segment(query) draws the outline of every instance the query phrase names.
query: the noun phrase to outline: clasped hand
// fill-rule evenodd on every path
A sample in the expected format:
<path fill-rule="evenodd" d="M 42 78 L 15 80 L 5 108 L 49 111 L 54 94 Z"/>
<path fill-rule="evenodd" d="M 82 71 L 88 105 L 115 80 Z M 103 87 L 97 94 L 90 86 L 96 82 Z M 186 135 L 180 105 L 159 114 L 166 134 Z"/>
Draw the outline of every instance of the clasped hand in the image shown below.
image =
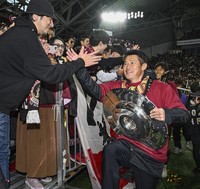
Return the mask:
<path fill-rule="evenodd" d="M 150 113 L 150 117 L 160 121 L 165 121 L 165 112 L 163 108 L 155 108 L 151 110 Z"/>

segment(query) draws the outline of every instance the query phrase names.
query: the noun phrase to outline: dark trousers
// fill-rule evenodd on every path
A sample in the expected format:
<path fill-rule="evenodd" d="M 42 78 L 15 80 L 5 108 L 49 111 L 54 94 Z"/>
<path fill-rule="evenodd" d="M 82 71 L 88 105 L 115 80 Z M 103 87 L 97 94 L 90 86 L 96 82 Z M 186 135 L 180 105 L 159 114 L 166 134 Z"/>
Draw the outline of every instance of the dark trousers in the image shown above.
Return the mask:
<path fill-rule="evenodd" d="M 187 128 L 189 126 L 185 125 L 181 125 L 177 124 L 178 125 L 173 125 L 173 134 L 174 146 L 180 148 L 180 149 L 182 148 L 181 141 L 181 127 L 182 129 L 183 135 L 186 141 L 190 141 L 190 139 L 189 132 Z"/>
<path fill-rule="evenodd" d="M 7 182 L 6 184 L 5 179 L 1 169 L 1 166 L 0 168 L 0 189 L 8 189 Z"/>
<path fill-rule="evenodd" d="M 10 117 L 10 126 L 11 124 L 10 133 L 10 140 L 16 140 L 16 133 L 17 123 L 18 111 L 12 111 Z"/>
<path fill-rule="evenodd" d="M 103 150 L 102 171 L 102 189 L 117 189 L 119 188 L 120 178 L 120 167 L 132 169 L 134 178 L 136 184 L 136 188 L 139 189 L 155 189 L 157 185 L 159 178 L 147 173 L 130 163 L 131 155 L 132 151 L 131 150 L 131 145 L 124 145 L 124 143 L 123 142 L 119 140 L 115 140 L 115 141 L 105 146 Z"/>
<path fill-rule="evenodd" d="M 193 142 L 193 157 L 195 162 L 198 169 L 200 169 L 200 144 L 194 144 Z"/>

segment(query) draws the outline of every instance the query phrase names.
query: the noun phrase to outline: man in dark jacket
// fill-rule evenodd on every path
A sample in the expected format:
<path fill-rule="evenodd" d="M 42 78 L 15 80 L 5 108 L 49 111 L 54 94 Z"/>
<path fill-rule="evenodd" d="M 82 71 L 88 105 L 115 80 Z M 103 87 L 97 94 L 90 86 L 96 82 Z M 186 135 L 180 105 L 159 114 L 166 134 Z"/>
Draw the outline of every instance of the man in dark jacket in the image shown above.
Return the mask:
<path fill-rule="evenodd" d="M 55 18 L 53 7 L 48 0 L 31 0 L 25 13 L 20 17 L 15 20 L 15 25 L 3 34 L 0 37 L 0 89 L 0 158 L 0 166 L 7 182 L 9 183 L 9 171 L 8 166 L 9 164 L 10 122 L 9 116 L 11 111 L 17 109 L 28 95 L 32 87 L 36 80 L 44 81 L 44 82 L 52 84 L 62 82 L 70 77 L 81 68 L 96 64 L 100 59 L 102 57 L 94 55 L 98 52 L 94 52 L 89 54 L 80 53 L 79 58 L 75 61 L 70 62 L 66 64 L 62 64 L 52 65 L 50 60 L 41 45 L 38 39 L 38 35 L 46 34 L 50 28 L 54 26 L 53 21 Z"/>
<path fill-rule="evenodd" d="M 191 139 L 193 146 L 193 158 L 195 162 L 196 167 L 193 171 L 194 174 L 199 175 L 200 175 L 200 137 L 200 82 L 198 81 L 194 81 L 190 86 L 191 92 L 192 92 L 189 96 L 186 106 L 190 113 L 191 117 L 191 119 L 189 123 L 188 122 L 190 133 Z"/>
<path fill-rule="evenodd" d="M 136 91 L 141 95 L 145 96 L 155 105 L 149 111 L 148 115 L 156 125 L 150 126 L 151 132 L 155 133 L 155 137 L 148 135 L 147 137 L 141 138 L 138 132 L 143 129 L 143 124 L 138 122 L 138 119 L 130 116 L 129 119 L 123 119 L 127 116 L 121 116 L 116 122 L 117 126 L 121 125 L 122 120 L 132 129 L 132 137 L 129 137 L 122 132 L 114 141 L 106 145 L 103 150 L 102 165 L 102 189 L 119 189 L 120 171 L 121 166 L 132 170 L 134 176 L 137 189 L 155 189 L 162 172 L 164 164 L 167 159 L 168 144 L 167 137 L 167 125 L 173 122 L 176 123 L 186 123 L 189 119 L 189 113 L 171 87 L 164 83 L 154 79 L 151 72 L 146 71 L 148 64 L 148 58 L 142 51 L 136 50 L 131 50 L 126 52 L 124 63 L 124 74 L 127 80 L 121 80 L 104 83 L 99 85 L 90 78 L 85 68 L 77 72 L 77 77 L 85 90 L 88 94 L 97 99 L 106 102 L 105 99 L 109 102 L 110 91 L 114 89 L 117 90 L 122 89 L 130 93 L 130 91 Z M 125 101 L 123 101 L 115 106 L 112 111 L 113 104 L 116 102 L 111 100 L 110 110 L 114 120 L 120 113 L 119 109 Z M 129 110 L 133 108 L 134 98 L 126 101 L 128 109 Z M 161 136 L 160 141 L 164 141 L 161 146 L 157 137 L 159 135 Z M 134 114 L 142 114 L 141 108 Z M 153 145 L 154 142 L 160 146 Z M 128 104 L 132 104 L 132 106 L 128 106 Z M 140 103 L 139 107 L 143 107 Z M 134 123 L 138 123 L 136 127 Z M 127 94 L 128 99 L 129 94 Z"/>

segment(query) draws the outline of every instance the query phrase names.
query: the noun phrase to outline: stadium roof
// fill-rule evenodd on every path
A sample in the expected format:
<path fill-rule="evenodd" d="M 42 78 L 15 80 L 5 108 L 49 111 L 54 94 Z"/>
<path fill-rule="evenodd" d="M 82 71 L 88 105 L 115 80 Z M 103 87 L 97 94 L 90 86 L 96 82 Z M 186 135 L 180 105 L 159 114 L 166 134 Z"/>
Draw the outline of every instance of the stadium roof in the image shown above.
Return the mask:
<path fill-rule="evenodd" d="M 107 30 L 112 31 L 115 37 L 124 37 L 131 38 L 131 32 L 142 31 L 146 30 L 152 27 L 156 28 L 168 24 L 178 27 L 183 21 L 200 17 L 200 0 L 50 0 L 54 7 L 56 14 L 58 18 L 58 22 L 56 25 L 56 33 L 61 36 L 65 36 L 66 34 L 73 33 L 78 34 L 84 32 L 88 33 L 95 29 L 101 28 Z M 115 25 L 102 22 L 101 17 L 101 13 L 105 11 L 123 11 L 127 12 L 144 11 L 144 17 L 139 19 L 131 19 L 122 24 L 115 24 Z M 18 15 L 22 10 L 26 8 L 27 2 L 30 0 L 0 0 L 0 17 L 5 18 L 12 14 Z"/>

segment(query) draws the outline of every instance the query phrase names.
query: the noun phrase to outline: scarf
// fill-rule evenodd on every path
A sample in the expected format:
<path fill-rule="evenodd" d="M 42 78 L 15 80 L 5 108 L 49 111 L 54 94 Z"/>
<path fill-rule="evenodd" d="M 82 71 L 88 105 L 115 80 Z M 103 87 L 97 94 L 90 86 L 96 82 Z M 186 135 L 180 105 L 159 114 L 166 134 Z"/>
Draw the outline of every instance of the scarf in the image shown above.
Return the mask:
<path fill-rule="evenodd" d="M 40 89 L 40 83 L 42 83 L 38 80 L 36 80 L 33 86 L 32 85 L 31 91 L 27 98 L 25 100 L 23 104 L 22 105 L 22 113 L 25 109 L 25 111 L 21 116 L 21 120 L 28 124 L 39 124 L 40 122 L 39 112 L 38 111 L 39 107 Z"/>
<path fill-rule="evenodd" d="M 152 79 L 149 78 L 149 76 L 147 76 L 137 85 L 132 85 L 132 83 L 130 83 L 125 80 L 122 81 L 122 88 L 131 89 L 129 90 L 136 91 L 141 94 L 146 95 L 146 94 L 150 88 L 150 87 L 152 83 Z"/>

